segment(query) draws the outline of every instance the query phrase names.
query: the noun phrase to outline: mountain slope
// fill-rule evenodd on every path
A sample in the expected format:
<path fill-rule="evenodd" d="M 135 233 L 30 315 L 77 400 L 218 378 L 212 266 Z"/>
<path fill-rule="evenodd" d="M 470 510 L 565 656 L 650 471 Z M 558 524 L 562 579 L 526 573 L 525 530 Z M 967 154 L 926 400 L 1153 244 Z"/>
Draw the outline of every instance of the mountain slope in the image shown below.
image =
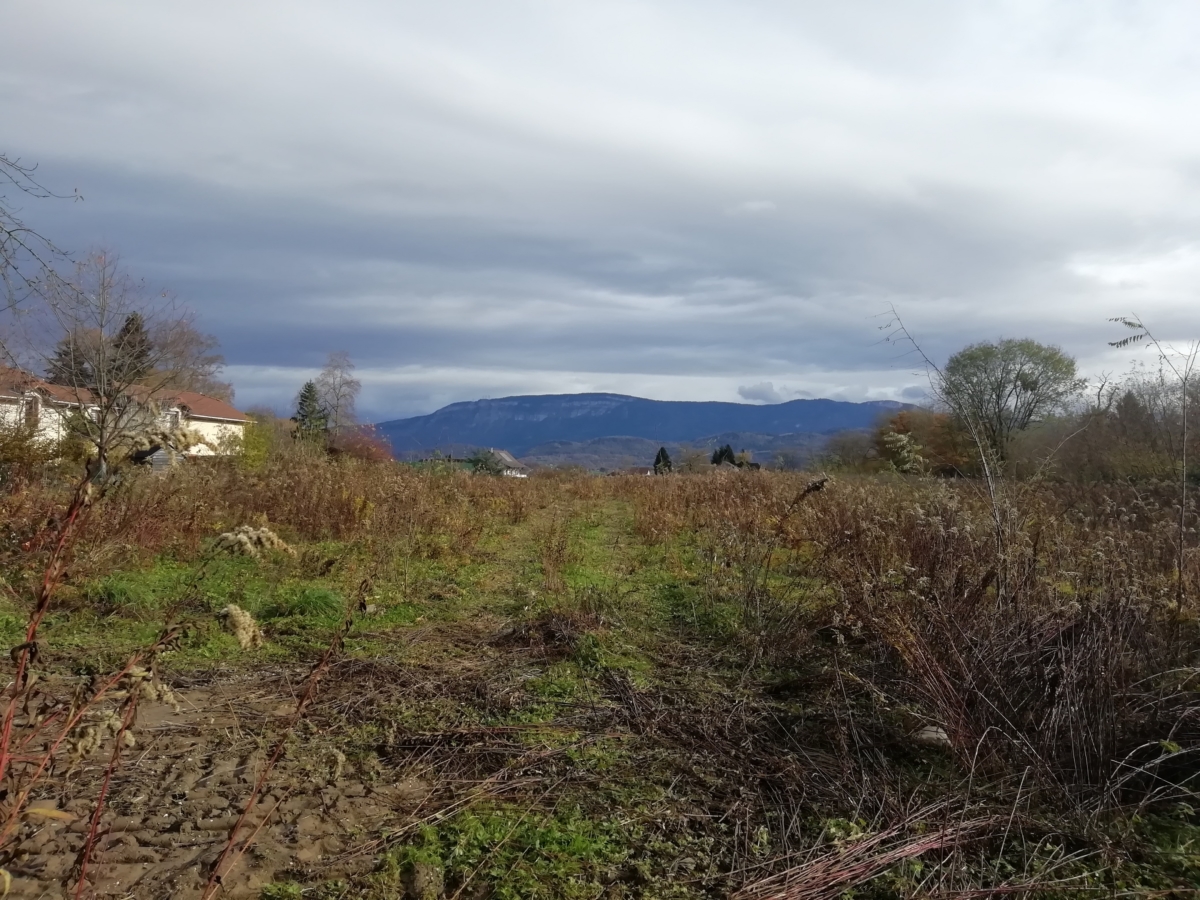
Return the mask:
<path fill-rule="evenodd" d="M 552 442 L 580 442 L 617 435 L 663 442 L 687 442 L 722 432 L 752 432 L 760 434 L 818 434 L 871 427 L 880 416 L 903 407 L 892 401 L 858 403 L 821 399 L 795 400 L 780 404 L 760 405 L 720 402 L 657 401 L 616 394 L 594 393 L 511 397 L 455 403 L 428 415 L 379 423 L 378 428 L 399 455 L 455 446 L 500 447 L 522 456 L 532 447 Z"/>

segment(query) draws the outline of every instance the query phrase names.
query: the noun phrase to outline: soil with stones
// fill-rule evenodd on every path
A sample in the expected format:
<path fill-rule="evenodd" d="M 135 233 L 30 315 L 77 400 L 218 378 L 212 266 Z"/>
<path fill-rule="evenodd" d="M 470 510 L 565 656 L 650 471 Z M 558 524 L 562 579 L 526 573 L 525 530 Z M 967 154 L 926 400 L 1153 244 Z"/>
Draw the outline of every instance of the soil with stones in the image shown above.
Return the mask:
<path fill-rule="evenodd" d="M 137 742 L 115 774 L 86 878 L 95 896 L 198 898 L 294 706 L 290 690 L 304 673 L 256 673 L 178 689 L 182 710 L 151 704 L 142 705 L 136 730 Z M 404 820 L 430 791 L 417 779 L 368 786 L 337 750 L 308 749 L 301 734 L 272 773 L 266 792 L 238 833 L 243 838 L 259 829 L 249 850 L 223 881 L 223 897 L 259 897 L 263 884 L 319 866 L 325 878 L 357 863 L 352 850 L 361 838 Z M 111 748 L 107 746 L 52 784 L 30 806 L 9 871 L 13 877 L 10 896 L 49 898 L 73 894 L 94 805 Z"/>

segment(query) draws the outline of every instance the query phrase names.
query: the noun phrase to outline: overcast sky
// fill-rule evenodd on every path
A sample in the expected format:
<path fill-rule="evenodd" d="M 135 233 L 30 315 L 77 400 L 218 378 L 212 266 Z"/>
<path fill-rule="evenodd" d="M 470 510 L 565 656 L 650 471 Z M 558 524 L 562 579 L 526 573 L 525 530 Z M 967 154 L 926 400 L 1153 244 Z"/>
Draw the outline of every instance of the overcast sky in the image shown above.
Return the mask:
<path fill-rule="evenodd" d="M 242 408 L 265 402 L 283 410 L 330 350 L 349 350 L 365 384 L 361 410 L 373 420 L 427 412 L 451 401 L 514 394 L 604 390 L 658 398 L 776 401 L 803 395 L 861 399 L 914 397 L 923 380 L 878 331 L 892 303 L 935 360 L 970 342 L 1010 335 L 1057 343 L 1078 356 L 1086 373 L 1127 368 L 1130 352 L 1109 353 L 1106 317 L 1136 312 L 1168 339 L 1200 335 L 1200 3 L 1182 2 L 883 0 L 876 2 L 445 0 L 434 2 L 117 2 L 6 0 L 0 7 L 0 152 L 36 163 L 46 186 L 85 200 L 23 200 L 23 217 L 69 249 L 115 248 L 133 271 L 180 294 L 221 341 Z"/>

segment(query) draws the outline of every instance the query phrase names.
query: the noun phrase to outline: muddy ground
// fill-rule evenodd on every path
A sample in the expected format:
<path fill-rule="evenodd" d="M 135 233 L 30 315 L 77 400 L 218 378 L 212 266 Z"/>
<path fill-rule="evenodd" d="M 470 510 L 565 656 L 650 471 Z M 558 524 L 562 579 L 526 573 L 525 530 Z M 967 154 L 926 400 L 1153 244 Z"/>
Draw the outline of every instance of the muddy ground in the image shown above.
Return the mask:
<path fill-rule="evenodd" d="M 114 778 L 88 880 L 100 896 L 172 897 L 185 898 L 199 896 L 280 732 L 294 709 L 293 689 L 297 673 L 257 672 L 178 687 L 179 713 L 164 704 L 144 704 L 136 730 L 137 742 Z M 243 836 L 262 825 L 250 851 L 223 881 L 225 896 L 254 897 L 284 873 L 318 869 L 333 874 L 355 867 L 355 850 L 365 836 L 403 823 L 431 792 L 418 778 L 366 785 L 341 754 L 330 749 L 325 759 L 298 746 L 279 763 L 260 803 L 243 826 Z M 74 880 L 110 747 L 97 751 L 76 770 L 56 780 L 55 791 L 34 803 L 11 870 L 13 897 L 62 896 L 64 882 Z M 57 816 L 37 812 L 44 809 L 58 810 Z"/>
<path fill-rule="evenodd" d="M 319 896 L 490 897 L 488 871 L 460 873 L 451 884 L 413 885 L 413 867 L 390 881 L 378 874 L 386 852 L 407 844 L 421 826 L 446 821 L 460 811 L 491 803 L 514 803 L 552 815 L 565 800 L 599 821 L 615 815 L 614 801 L 629 806 L 629 848 L 624 865 L 584 875 L 608 896 L 657 896 L 655 885 L 688 884 L 686 896 L 727 896 L 750 851 L 762 799 L 747 784 L 773 783 L 773 794 L 797 807 L 806 794 L 838 792 L 838 774 L 819 759 L 777 754 L 777 717 L 731 696 L 725 705 L 705 687 L 689 684 L 694 661 L 680 660 L 675 691 L 646 691 L 618 673 L 599 676 L 586 696 L 548 700 L 532 686 L 579 647 L 569 623 L 548 621 L 529 628 L 484 619 L 471 624 L 408 629 L 396 642 L 433 648 L 421 657 L 340 659 L 324 677 L 314 705 L 290 733 L 287 728 L 309 668 L 297 666 L 169 676 L 181 708 L 144 702 L 135 729 L 136 740 L 113 779 L 87 881 L 98 897 L 199 898 L 277 741 L 286 734 L 286 749 L 238 837 L 254 835 L 249 851 L 223 870 L 221 897 L 259 897 L 283 882 Z M 111 749 L 111 741 L 70 770 L 57 774 L 33 804 L 11 863 L 12 897 L 70 897 L 79 877 L 79 860 Z M 700 702 L 718 713 L 694 716 Z M 745 782 L 744 763 L 758 762 Z"/>

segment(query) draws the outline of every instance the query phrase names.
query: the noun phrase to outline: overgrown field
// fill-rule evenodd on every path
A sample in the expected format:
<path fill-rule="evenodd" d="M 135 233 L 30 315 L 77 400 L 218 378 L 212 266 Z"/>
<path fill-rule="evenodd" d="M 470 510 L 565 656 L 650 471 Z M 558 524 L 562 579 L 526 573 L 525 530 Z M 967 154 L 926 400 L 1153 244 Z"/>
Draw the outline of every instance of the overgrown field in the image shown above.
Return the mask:
<path fill-rule="evenodd" d="M 71 509 L 71 486 L 27 485 L 3 498 L 2 630 L 20 678 L 7 683 L 1 859 L 15 896 L 498 898 L 765 898 L 1050 896 L 1193 896 L 1200 881 L 1200 822 L 1194 809 L 1200 744 L 1200 627 L 1195 550 L 1178 566 L 1178 486 L 1013 484 L 991 498 L 973 481 L 741 472 L 656 478 L 542 474 L 526 480 L 413 470 L 391 464 L 294 458 L 251 473 L 231 466 L 132 477 Z M 288 545 L 245 555 L 217 539 L 240 526 L 268 529 Z M 238 631 L 230 605 L 254 617 L 264 641 Z M 39 595 L 46 603 L 35 647 L 24 642 Z M 1194 509 L 1184 513 L 1184 546 L 1196 546 Z M 52 564 L 63 531 L 61 574 Z"/>

